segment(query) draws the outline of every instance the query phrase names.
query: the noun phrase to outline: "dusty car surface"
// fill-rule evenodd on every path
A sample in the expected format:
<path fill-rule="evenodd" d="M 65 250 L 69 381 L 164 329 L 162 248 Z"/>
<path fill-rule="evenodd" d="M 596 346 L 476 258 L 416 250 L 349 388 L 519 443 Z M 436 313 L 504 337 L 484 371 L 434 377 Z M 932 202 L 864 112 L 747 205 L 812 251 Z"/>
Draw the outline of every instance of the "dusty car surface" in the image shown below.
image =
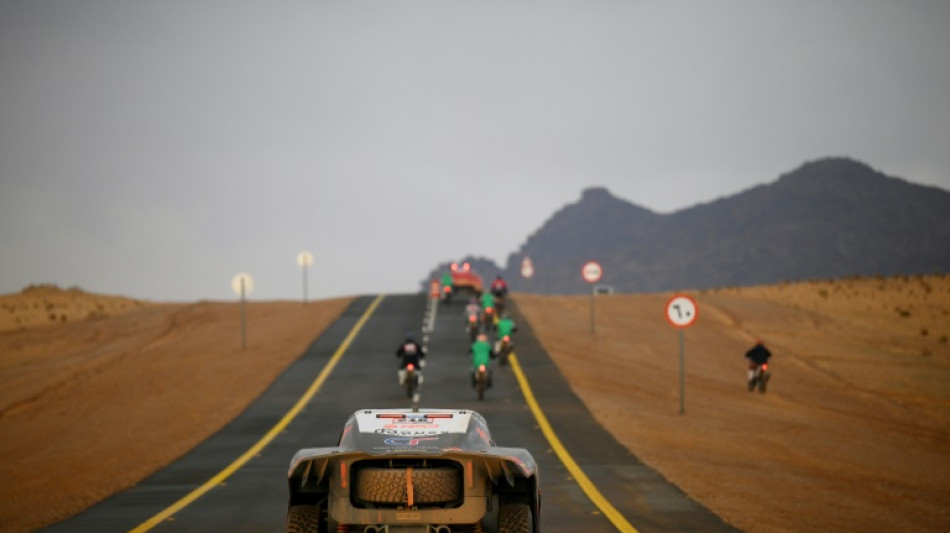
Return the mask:
<path fill-rule="evenodd" d="M 292 459 L 288 473 L 289 491 L 287 531 L 297 533 L 351 532 L 388 533 L 514 532 L 537 533 L 540 514 L 540 491 L 536 462 L 526 449 L 495 446 L 485 419 L 472 410 L 424 409 L 365 409 L 352 414 L 345 424 L 338 446 L 301 449 Z"/>

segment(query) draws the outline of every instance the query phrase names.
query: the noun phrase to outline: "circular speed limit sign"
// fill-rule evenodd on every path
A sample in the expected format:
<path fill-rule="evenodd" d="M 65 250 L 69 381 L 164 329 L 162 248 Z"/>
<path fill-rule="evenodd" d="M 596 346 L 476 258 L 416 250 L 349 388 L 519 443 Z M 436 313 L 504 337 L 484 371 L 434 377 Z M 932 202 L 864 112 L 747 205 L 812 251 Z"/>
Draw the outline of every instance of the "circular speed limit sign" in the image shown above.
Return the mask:
<path fill-rule="evenodd" d="M 583 279 L 589 283 L 597 283 L 603 277 L 603 268 L 597 261 L 589 261 L 584 264 L 581 271 Z"/>
<path fill-rule="evenodd" d="M 678 328 L 685 328 L 693 324 L 697 317 L 698 311 L 695 301 L 691 297 L 683 295 L 677 295 L 670 299 L 666 307 L 666 316 L 671 325 Z"/>
<path fill-rule="evenodd" d="M 532 277 L 534 273 L 534 269 L 532 261 L 527 257 L 525 257 L 522 262 L 521 269 L 521 273 L 523 277 L 528 278 Z"/>

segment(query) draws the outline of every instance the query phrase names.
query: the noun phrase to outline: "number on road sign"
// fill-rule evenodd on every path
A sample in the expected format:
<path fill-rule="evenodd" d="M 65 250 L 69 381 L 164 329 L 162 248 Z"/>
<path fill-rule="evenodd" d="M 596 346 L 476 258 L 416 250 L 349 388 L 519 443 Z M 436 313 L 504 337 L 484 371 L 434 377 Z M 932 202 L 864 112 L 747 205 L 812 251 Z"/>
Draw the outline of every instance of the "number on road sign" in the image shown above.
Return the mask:
<path fill-rule="evenodd" d="M 589 261 L 582 266 L 582 278 L 589 283 L 597 283 L 603 277 L 603 269 L 601 265 L 595 261 Z"/>
<path fill-rule="evenodd" d="M 677 295 L 670 299 L 666 307 L 666 313 L 667 319 L 673 327 L 684 328 L 690 326 L 697 319 L 698 310 L 695 302 L 691 297 L 683 295 Z"/>

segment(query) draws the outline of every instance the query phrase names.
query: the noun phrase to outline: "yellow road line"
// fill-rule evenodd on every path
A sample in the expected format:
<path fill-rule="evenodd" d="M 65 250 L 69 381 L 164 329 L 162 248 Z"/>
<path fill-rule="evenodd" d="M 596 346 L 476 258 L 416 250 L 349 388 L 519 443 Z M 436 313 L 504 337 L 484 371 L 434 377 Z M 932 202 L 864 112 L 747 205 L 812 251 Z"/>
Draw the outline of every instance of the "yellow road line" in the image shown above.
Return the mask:
<path fill-rule="evenodd" d="M 639 533 L 610 503 L 600 492 L 572 458 L 555 433 L 539 405 L 522 370 L 514 353 L 508 357 L 524 396 L 542 431 L 558 457 L 588 497 L 619 531 L 626 533 Z"/>
<path fill-rule="evenodd" d="M 128 533 L 143 533 L 150 530 L 196 500 L 216 486 L 218 486 L 267 446 L 300 412 L 320 388 L 349 346 L 357 334 L 385 296 L 380 294 L 371 304 L 341 344 L 315 380 L 296 403 L 269 432 L 237 459 L 202 485 L 170 506 L 133 529 Z"/>

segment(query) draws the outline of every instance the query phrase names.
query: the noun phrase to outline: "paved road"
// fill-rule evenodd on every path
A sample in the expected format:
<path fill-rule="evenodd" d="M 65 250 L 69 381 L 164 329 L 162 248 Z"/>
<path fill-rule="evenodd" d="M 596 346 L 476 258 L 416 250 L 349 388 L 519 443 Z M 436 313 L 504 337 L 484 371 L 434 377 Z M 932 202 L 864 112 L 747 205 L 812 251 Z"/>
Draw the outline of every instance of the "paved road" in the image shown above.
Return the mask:
<path fill-rule="evenodd" d="M 301 447 L 335 446 L 345 419 L 358 408 L 410 407 L 396 380 L 395 349 L 407 331 L 421 332 L 427 301 L 422 295 L 385 296 L 326 381 L 299 416 L 254 458 L 219 485 L 153 528 L 153 532 L 283 532 L 287 491 L 285 478 L 290 457 Z M 572 392 L 515 308 L 511 310 L 518 324 L 516 355 L 550 424 L 575 461 L 620 514 L 641 533 L 666 532 L 730 532 L 734 530 L 641 463 L 602 429 Z M 110 498 L 74 518 L 44 530 L 50 532 L 129 532 L 219 473 L 266 434 L 308 388 L 375 298 L 359 297 L 244 414 L 181 459 L 131 489 Z M 468 382 L 467 338 L 463 332 L 462 303 L 439 307 L 431 334 L 421 407 L 472 408 L 486 416 L 498 445 L 529 448 L 539 463 L 543 496 L 542 529 L 546 531 L 608 532 L 617 530 L 573 479 L 552 450 L 525 401 L 510 367 L 496 368 L 494 383 L 483 401 L 478 401 Z"/>

